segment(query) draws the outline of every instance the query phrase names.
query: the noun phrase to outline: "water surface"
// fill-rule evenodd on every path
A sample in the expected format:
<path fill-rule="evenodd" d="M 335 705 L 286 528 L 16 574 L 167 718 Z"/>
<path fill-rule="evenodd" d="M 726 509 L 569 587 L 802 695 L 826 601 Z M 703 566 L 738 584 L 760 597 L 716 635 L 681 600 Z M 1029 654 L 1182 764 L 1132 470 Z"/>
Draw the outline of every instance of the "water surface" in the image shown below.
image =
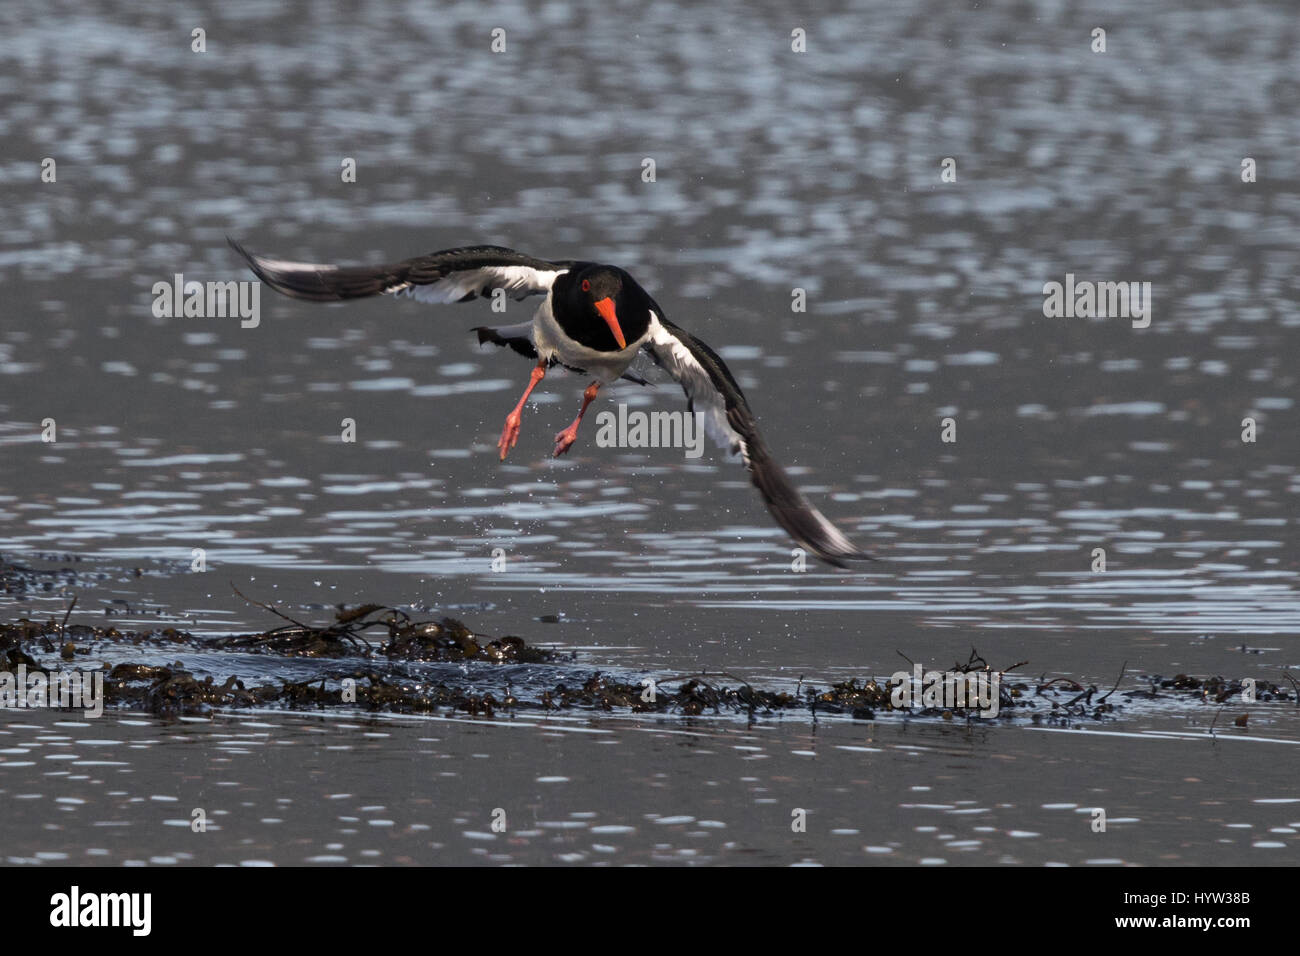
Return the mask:
<path fill-rule="evenodd" d="M 665 674 L 724 670 L 765 683 L 892 673 L 905 656 L 943 667 L 970 654 L 1107 687 L 1121 671 L 1273 679 L 1300 668 L 1295 403 L 1300 320 L 1295 284 L 1297 20 L 1282 2 L 1240 6 L 1023 3 L 994 8 L 842 2 L 793 18 L 780 3 L 727 7 L 510 5 L 404 4 L 373 11 L 297 2 L 232 2 L 200 19 L 173 5 L 92 3 L 10 4 L 0 11 L 0 205 L 0 555 L 38 569 L 75 568 L 51 587 L 0 596 L 5 616 L 61 617 L 75 594 L 75 619 L 221 635 L 274 624 L 230 589 L 322 621 L 340 604 L 376 601 L 456 614 L 477 629 L 577 651 L 580 666 Z M 136 715 L 60 730 L 60 715 L 0 715 L 4 840 L 10 860 L 202 862 L 1010 862 L 1243 863 L 1293 860 L 1291 794 L 1296 715 L 1274 707 L 1211 743 L 1209 707 L 1142 713 L 1088 732 L 1007 728 L 593 721 L 497 722 L 234 716 L 176 726 Z M 502 465 L 494 443 L 529 371 L 522 358 L 477 345 L 469 327 L 496 319 L 485 303 L 436 309 L 403 299 L 323 307 L 263 295 L 261 322 L 153 317 L 153 282 L 247 278 L 225 236 L 259 251 L 317 261 L 383 261 L 465 243 L 501 243 L 539 256 L 600 258 L 627 267 L 677 322 L 718 348 L 747 393 L 769 442 L 824 513 L 884 560 L 859 574 L 791 569 L 792 553 L 735 462 L 668 449 L 598 449 L 590 428 L 564 460 L 551 460 L 552 436 L 577 410 L 583 379 L 550 375 L 525 414 L 521 442 Z M 1152 283 L 1153 321 L 1044 318 L 1042 285 L 1066 277 Z M 680 391 L 660 376 L 650 390 L 622 382 L 593 408 L 681 409 Z M 205 805 L 231 812 L 201 845 L 166 821 Z M 1129 823 L 1104 847 L 1078 811 L 1105 799 Z M 479 838 L 498 805 L 527 833 Z M 814 808 L 803 840 L 789 833 L 790 808 Z M 57 159 L 57 183 L 39 182 L 41 158 Z M 489 51 L 494 25 L 507 29 L 506 53 Z M 1108 52 L 1090 51 L 1095 26 L 1108 28 Z M 957 160 L 957 183 L 939 181 L 942 158 Z M 808 53 L 790 52 L 793 28 L 807 30 Z M 190 51 L 193 27 L 207 29 L 207 53 Z M 1257 160 L 1258 182 L 1241 182 L 1242 158 Z M 342 419 L 357 421 L 357 443 L 340 441 Z M 340 181 L 343 158 L 357 160 L 357 182 Z"/>

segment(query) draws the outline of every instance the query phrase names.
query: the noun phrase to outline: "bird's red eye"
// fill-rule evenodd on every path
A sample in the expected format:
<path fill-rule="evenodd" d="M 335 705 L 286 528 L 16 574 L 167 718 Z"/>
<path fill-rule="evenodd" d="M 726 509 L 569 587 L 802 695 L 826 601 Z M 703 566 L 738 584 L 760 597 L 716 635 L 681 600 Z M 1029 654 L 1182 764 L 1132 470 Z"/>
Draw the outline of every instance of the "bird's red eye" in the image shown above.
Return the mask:
<path fill-rule="evenodd" d="M 583 279 L 581 285 L 582 291 L 589 292 L 591 288 L 590 280 Z"/>

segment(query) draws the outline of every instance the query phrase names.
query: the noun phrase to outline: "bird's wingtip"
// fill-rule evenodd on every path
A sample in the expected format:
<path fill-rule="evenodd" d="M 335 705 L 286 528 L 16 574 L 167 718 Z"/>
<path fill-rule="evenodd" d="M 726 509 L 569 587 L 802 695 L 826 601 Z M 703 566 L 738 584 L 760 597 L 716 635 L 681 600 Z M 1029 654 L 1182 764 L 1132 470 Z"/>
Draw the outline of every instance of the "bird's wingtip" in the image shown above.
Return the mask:
<path fill-rule="evenodd" d="M 229 246 L 251 265 L 254 263 L 254 256 L 246 250 L 242 244 L 230 235 L 227 235 L 226 238 Z"/>

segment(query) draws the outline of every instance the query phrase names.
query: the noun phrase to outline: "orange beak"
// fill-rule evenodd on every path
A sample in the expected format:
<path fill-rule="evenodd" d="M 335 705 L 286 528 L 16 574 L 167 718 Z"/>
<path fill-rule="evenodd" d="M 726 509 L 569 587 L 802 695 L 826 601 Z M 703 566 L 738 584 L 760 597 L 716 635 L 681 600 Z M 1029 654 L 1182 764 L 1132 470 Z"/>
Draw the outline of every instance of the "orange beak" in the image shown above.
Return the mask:
<path fill-rule="evenodd" d="M 624 335 L 619 324 L 613 302 L 609 297 L 594 302 L 595 307 L 609 327 L 620 349 L 626 348 L 626 343 Z"/>

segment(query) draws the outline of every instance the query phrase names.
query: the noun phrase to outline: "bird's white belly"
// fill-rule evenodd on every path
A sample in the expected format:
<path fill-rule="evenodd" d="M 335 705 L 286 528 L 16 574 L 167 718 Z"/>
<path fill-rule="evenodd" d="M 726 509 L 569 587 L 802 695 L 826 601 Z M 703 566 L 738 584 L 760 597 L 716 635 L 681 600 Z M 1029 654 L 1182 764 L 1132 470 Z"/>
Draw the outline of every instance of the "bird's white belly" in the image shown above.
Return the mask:
<path fill-rule="evenodd" d="M 532 337 L 540 358 L 549 361 L 553 359 L 569 367 L 583 370 L 606 384 L 614 382 L 626 371 L 649 336 L 649 330 L 635 342 L 629 342 L 626 348 L 615 352 L 598 351 L 587 347 L 569 337 L 560 326 L 554 316 L 551 307 L 551 298 L 549 293 L 534 315 Z"/>

